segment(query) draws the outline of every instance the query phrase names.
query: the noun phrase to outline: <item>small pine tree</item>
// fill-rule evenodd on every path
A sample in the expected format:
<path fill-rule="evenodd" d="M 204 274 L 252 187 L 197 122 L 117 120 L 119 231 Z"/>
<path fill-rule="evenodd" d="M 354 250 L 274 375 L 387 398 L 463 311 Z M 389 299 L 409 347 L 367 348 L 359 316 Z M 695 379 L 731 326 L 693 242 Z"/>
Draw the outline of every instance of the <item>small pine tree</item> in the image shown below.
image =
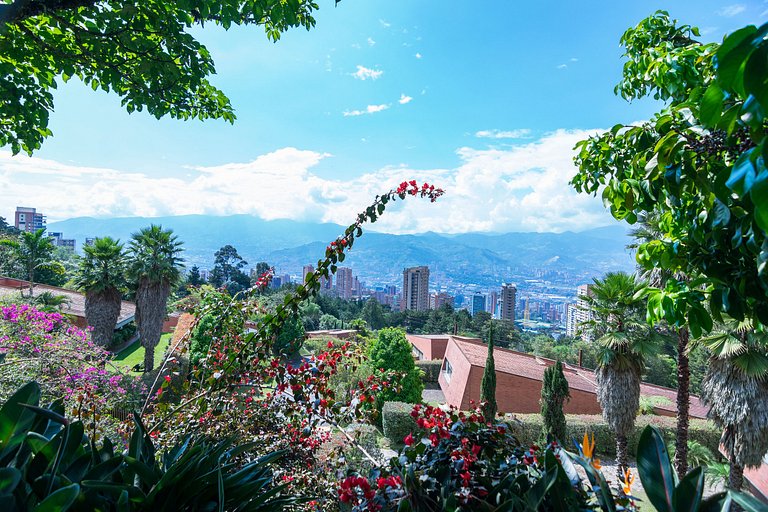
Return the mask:
<path fill-rule="evenodd" d="M 487 422 L 493 422 L 497 412 L 496 391 L 496 377 L 494 356 L 493 329 L 490 325 L 488 339 L 488 354 L 482 379 L 480 400 L 483 402 L 483 414 Z"/>
<path fill-rule="evenodd" d="M 551 434 L 553 438 L 559 441 L 565 440 L 566 432 L 566 421 L 563 409 L 565 401 L 570 398 L 568 382 L 564 375 L 563 370 L 562 363 L 558 360 L 555 365 L 548 367 L 544 372 L 541 398 L 541 412 L 543 419 L 543 436 L 545 437 Z"/>

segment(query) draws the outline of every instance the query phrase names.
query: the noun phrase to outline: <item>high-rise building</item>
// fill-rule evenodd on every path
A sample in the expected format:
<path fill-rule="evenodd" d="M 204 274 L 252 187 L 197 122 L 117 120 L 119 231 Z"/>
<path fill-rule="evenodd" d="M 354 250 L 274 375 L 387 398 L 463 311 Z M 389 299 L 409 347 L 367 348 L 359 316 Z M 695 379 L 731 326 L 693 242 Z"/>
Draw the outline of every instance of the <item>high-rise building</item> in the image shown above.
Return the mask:
<path fill-rule="evenodd" d="M 429 309 L 438 309 L 444 305 L 447 304 L 453 307 L 454 305 L 454 297 L 445 292 L 438 292 L 440 293 L 431 294 L 429 297 Z"/>
<path fill-rule="evenodd" d="M 315 270 L 313 265 L 305 265 L 304 267 L 303 265 L 302 276 L 302 284 L 306 283 L 306 279 L 308 274 L 312 274 Z"/>
<path fill-rule="evenodd" d="M 592 295 L 590 284 L 580 285 L 577 289 L 577 299 L 576 304 L 569 305 L 566 321 L 566 334 L 570 336 L 575 336 L 580 335 L 585 341 L 589 341 L 589 336 L 582 332 L 583 328 L 583 324 L 592 320 L 593 316 L 592 312 L 586 298 Z"/>
<path fill-rule="evenodd" d="M 22 231 L 32 232 L 46 228 L 46 216 L 41 213 L 38 213 L 35 208 L 25 207 L 17 207 L 15 214 L 15 227 Z"/>
<path fill-rule="evenodd" d="M 500 318 L 514 322 L 515 320 L 516 288 L 513 284 L 503 283 L 500 296 L 501 305 Z"/>
<path fill-rule="evenodd" d="M 429 269 L 426 265 L 417 267 L 407 268 L 403 270 L 403 284 L 400 305 L 400 311 L 411 310 L 424 311 L 429 309 Z"/>
<path fill-rule="evenodd" d="M 486 296 L 480 293 L 475 293 L 472 297 L 471 308 L 471 313 L 473 317 L 478 313 L 485 310 Z"/>
<path fill-rule="evenodd" d="M 498 299 L 499 293 L 493 290 L 488 296 L 487 303 L 487 307 L 488 307 L 487 311 L 490 312 L 493 318 L 496 318 L 497 314 Z"/>
<path fill-rule="evenodd" d="M 351 299 L 354 294 L 354 279 L 352 269 L 348 267 L 338 267 L 336 274 L 336 290 L 339 297 L 343 299 Z"/>
<path fill-rule="evenodd" d="M 90 246 L 94 245 L 95 242 L 95 238 L 93 237 L 86 237 L 84 242 L 84 246 Z"/>

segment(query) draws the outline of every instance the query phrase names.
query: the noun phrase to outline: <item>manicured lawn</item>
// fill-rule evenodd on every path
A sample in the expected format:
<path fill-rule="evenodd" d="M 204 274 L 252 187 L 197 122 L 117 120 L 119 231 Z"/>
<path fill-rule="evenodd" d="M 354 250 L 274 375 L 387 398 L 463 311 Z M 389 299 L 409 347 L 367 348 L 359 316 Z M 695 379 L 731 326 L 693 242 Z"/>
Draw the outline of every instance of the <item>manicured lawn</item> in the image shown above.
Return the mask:
<path fill-rule="evenodd" d="M 135 343 L 116 354 L 113 361 L 118 366 L 122 366 L 128 371 L 137 364 L 143 363 L 144 355 L 144 349 L 138 340 Z M 164 355 L 172 337 L 172 333 L 162 334 L 159 344 L 155 349 L 155 368 L 162 364 Z"/>

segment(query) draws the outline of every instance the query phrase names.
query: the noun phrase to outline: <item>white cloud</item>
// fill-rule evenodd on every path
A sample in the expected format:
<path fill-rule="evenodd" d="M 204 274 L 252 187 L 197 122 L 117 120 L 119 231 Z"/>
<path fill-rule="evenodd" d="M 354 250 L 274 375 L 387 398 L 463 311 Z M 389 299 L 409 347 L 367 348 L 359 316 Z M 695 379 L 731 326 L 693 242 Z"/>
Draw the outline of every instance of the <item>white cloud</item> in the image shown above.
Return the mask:
<path fill-rule="evenodd" d="M 732 17 L 738 15 L 746 10 L 746 6 L 743 4 L 732 4 L 719 9 L 716 13 L 721 16 L 726 17 Z"/>
<path fill-rule="evenodd" d="M 567 64 L 561 64 L 557 66 L 557 69 L 566 69 L 568 67 Z"/>
<path fill-rule="evenodd" d="M 392 24 L 383 19 L 379 19 L 379 21 L 380 25 L 384 28 L 389 28 L 391 25 Z"/>
<path fill-rule="evenodd" d="M 376 41 L 370 37 L 368 37 L 367 40 L 368 45 L 370 46 L 374 46 L 376 43 Z"/>
<path fill-rule="evenodd" d="M 344 117 L 351 117 L 380 112 L 389 108 L 391 106 L 388 104 L 381 104 L 377 105 L 368 105 L 365 110 L 360 110 L 344 111 L 343 114 Z"/>
<path fill-rule="evenodd" d="M 406 104 L 410 102 L 413 98 L 404 94 L 405 93 L 401 93 L 400 99 L 397 101 L 401 104 Z"/>
<path fill-rule="evenodd" d="M 503 131 L 496 129 L 490 130 L 483 130 L 475 132 L 475 136 L 479 138 L 506 139 L 513 139 L 526 138 L 530 136 L 531 130 L 529 129 L 519 129 Z"/>
<path fill-rule="evenodd" d="M 570 57 L 570 62 L 578 62 L 579 59 L 574 57 L 572 57 L 571 59 Z"/>
<path fill-rule="evenodd" d="M 576 171 L 572 161 L 574 144 L 595 132 L 559 130 L 526 144 L 504 149 L 458 148 L 458 166 L 448 169 L 416 169 L 405 166 L 387 167 L 345 180 L 328 179 L 313 172 L 313 167 L 331 155 L 288 147 L 262 155 L 247 163 L 231 163 L 209 167 L 192 167 L 187 178 L 163 178 L 163 168 L 150 175 L 104 168 L 82 167 L 0 152 L 0 205 L 33 204 L 53 221 L 76 216 L 148 216 L 198 214 L 222 215 L 251 214 L 266 219 L 281 218 L 347 224 L 379 194 L 407 179 L 430 182 L 445 189 L 447 194 L 434 204 L 419 200 L 409 200 L 392 206 L 376 225 L 377 230 L 399 233 L 432 231 L 453 233 L 479 231 L 547 231 L 581 230 L 613 222 L 598 198 L 578 194 L 567 184 Z"/>
<path fill-rule="evenodd" d="M 361 65 L 357 65 L 357 72 L 350 74 L 357 79 L 362 80 L 370 79 L 375 80 L 379 78 L 383 73 L 383 71 L 377 69 L 373 69 L 367 68 Z"/>
<path fill-rule="evenodd" d="M 422 53 L 421 55 L 418 51 L 415 55 L 416 60 L 417 59 L 421 59 L 422 57 Z"/>

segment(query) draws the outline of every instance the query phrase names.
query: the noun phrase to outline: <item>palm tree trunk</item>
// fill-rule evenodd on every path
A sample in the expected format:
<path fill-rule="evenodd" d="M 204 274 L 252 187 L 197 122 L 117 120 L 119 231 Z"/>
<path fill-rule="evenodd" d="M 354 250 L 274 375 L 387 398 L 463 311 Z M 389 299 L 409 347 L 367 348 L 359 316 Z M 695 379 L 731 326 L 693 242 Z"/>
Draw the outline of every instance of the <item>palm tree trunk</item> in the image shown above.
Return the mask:
<path fill-rule="evenodd" d="M 154 369 L 154 349 L 159 342 L 162 330 L 163 321 L 166 315 L 167 299 L 170 293 L 170 285 L 163 282 L 152 282 L 144 278 L 139 284 L 136 294 L 138 330 L 140 334 L 142 345 L 145 349 L 144 364 L 145 373 Z"/>
<path fill-rule="evenodd" d="M 111 344 L 116 324 L 119 317 L 121 306 L 121 296 L 119 290 L 112 288 L 97 292 L 87 292 L 85 299 L 85 311 L 87 324 L 93 328 L 91 336 L 93 342 L 98 345 L 107 347 Z"/>
<path fill-rule="evenodd" d="M 617 433 L 616 436 L 616 448 L 617 468 L 619 481 L 624 478 L 625 471 L 629 468 L 628 453 L 627 447 L 628 443 L 626 435 Z"/>
<path fill-rule="evenodd" d="M 690 382 L 689 361 L 686 352 L 689 339 L 689 330 L 685 327 L 678 330 L 677 365 L 677 378 L 678 382 L 677 395 L 677 423 L 675 453 L 675 458 L 674 463 L 678 474 L 681 478 L 687 473 L 688 467 L 687 453 L 688 449 L 689 412 L 690 392 L 689 386 Z"/>

